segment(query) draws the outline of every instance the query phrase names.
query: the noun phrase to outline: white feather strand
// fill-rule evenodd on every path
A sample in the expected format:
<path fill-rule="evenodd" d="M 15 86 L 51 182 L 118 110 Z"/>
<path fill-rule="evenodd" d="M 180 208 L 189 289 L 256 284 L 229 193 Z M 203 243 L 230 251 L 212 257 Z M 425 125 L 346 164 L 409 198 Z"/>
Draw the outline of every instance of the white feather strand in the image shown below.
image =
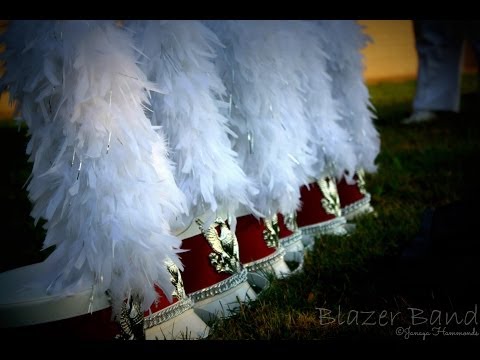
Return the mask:
<path fill-rule="evenodd" d="M 55 245 L 56 249 L 45 261 L 48 271 L 45 277 L 30 286 L 44 286 L 51 294 L 68 295 L 89 284 L 111 293 L 115 313 L 130 293 L 140 296 L 143 310 L 147 310 L 157 297 L 154 287 L 155 283 L 169 296 L 174 289 L 164 262 L 168 257 L 181 267 L 177 254 L 181 242 L 170 234 L 169 222 L 186 210 L 184 195 L 175 184 L 172 164 L 168 161 L 166 144 L 162 132 L 155 132 L 143 111 L 143 104 L 148 103 L 146 90 L 155 90 L 135 63 L 131 37 L 109 21 L 11 21 L 5 35 L 7 50 L 4 55 L 7 61 L 7 72 L 0 82 L 8 87 L 14 98 L 20 100 L 23 120 L 27 123 L 31 136 L 27 150 L 33 165 L 32 178 L 27 189 L 33 204 L 32 216 L 36 219 L 45 218 L 47 233 L 43 247 Z"/>
<path fill-rule="evenodd" d="M 220 112 L 222 99 L 225 94 L 225 88 L 214 66 L 212 59 L 215 55 L 212 47 L 220 45 L 219 40 L 211 31 L 198 21 L 135 21 L 126 24 L 136 35 L 137 42 L 136 46 L 145 57 L 140 60 L 142 68 L 150 80 L 162 89 L 162 93 L 153 94 L 152 103 L 153 112 L 151 121 L 154 126 L 160 125 L 167 135 L 169 145 L 172 150 L 172 158 L 177 166 L 175 177 L 187 199 L 191 218 L 210 212 L 216 212 L 222 210 L 233 213 L 240 203 L 251 207 L 251 195 L 258 192 L 237 163 L 237 153 L 233 150 L 228 134 L 232 132 L 228 125 L 228 121 Z M 189 224 L 192 219 L 184 219 L 183 223 Z"/>

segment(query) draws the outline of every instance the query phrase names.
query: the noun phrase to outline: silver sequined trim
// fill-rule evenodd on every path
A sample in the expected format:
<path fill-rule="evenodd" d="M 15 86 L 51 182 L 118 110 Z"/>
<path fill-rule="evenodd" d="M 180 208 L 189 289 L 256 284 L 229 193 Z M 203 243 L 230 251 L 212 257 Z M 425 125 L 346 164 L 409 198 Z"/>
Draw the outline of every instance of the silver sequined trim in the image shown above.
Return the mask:
<path fill-rule="evenodd" d="M 191 298 L 186 298 L 179 301 L 174 304 L 167 307 L 163 309 L 144 318 L 144 328 L 145 330 L 163 323 L 185 312 L 193 307 L 193 302 Z"/>
<path fill-rule="evenodd" d="M 300 228 L 302 235 L 306 235 L 325 234 L 332 233 L 334 229 L 346 223 L 345 217 L 341 216 L 342 217 L 337 217 L 327 221 L 311 225 L 305 226 Z"/>
<path fill-rule="evenodd" d="M 274 253 L 264 258 L 250 262 L 251 263 L 244 264 L 245 269 L 247 269 L 249 273 L 250 272 L 255 272 L 261 270 L 269 270 L 272 268 L 273 264 L 277 262 L 279 258 L 283 257 L 285 255 L 286 251 L 283 247 L 279 247 Z"/>
<path fill-rule="evenodd" d="M 231 289 L 235 287 L 243 282 L 247 281 L 247 275 L 248 273 L 246 269 L 243 269 L 242 271 L 233 275 L 228 278 L 217 283 L 211 286 L 197 291 L 190 294 L 190 295 L 194 302 L 197 302 L 205 299 L 222 293 Z"/>
<path fill-rule="evenodd" d="M 359 213 L 364 211 L 369 212 L 373 211 L 373 209 L 370 205 L 371 196 L 368 192 L 363 198 L 357 201 L 342 208 L 342 215 L 344 216 L 348 216 L 354 213 L 359 212 Z"/>
<path fill-rule="evenodd" d="M 298 230 L 294 232 L 294 233 L 287 237 L 283 238 L 280 239 L 281 245 L 285 248 L 286 248 L 295 243 L 298 241 L 301 241 L 302 236 L 302 232 L 299 230 Z"/>

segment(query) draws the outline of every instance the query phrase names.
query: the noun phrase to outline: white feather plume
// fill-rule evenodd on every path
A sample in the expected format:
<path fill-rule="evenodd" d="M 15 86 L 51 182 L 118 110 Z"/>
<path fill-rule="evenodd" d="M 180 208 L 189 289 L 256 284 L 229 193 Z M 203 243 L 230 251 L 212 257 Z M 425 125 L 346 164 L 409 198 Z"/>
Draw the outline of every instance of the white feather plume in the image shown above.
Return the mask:
<path fill-rule="evenodd" d="M 147 310 L 157 296 L 153 286 L 157 283 L 168 296 L 174 289 L 163 260 L 170 258 L 181 268 L 177 253 L 181 242 L 170 234 L 169 221 L 186 209 L 184 196 L 175 184 L 172 165 L 167 158 L 165 139 L 153 130 L 142 106 L 148 102 L 146 89 L 153 89 L 135 62 L 132 39 L 111 21 L 11 21 L 6 34 L 6 74 L 2 81 L 21 104 L 21 114 L 29 127 L 31 136 L 27 151 L 34 162 L 31 181 L 28 186 L 29 195 L 34 205 L 32 215 L 36 219 L 45 218 L 47 232 L 44 247 L 55 245 L 57 249 L 45 260 L 50 268 L 48 276 L 32 286 L 46 286 L 51 294 L 69 295 L 94 279 L 96 287 L 111 293 L 115 311 L 118 311 L 123 301 L 131 295 L 139 295 L 142 300 L 142 309 Z"/>
<path fill-rule="evenodd" d="M 363 56 L 360 51 L 367 43 L 369 39 L 363 32 L 361 27 L 356 21 L 346 20 L 323 20 L 317 22 L 319 38 L 323 47 L 328 53 L 327 69 L 332 79 L 333 88 L 332 89 L 333 95 L 339 102 L 340 125 L 349 132 L 357 158 L 356 169 L 362 168 L 367 172 L 375 172 L 377 168 L 375 160 L 380 150 L 380 140 L 378 132 L 373 123 L 374 116 L 373 107 L 369 99 L 369 93 L 364 81 L 363 74 L 364 67 L 363 62 Z"/>
<path fill-rule="evenodd" d="M 186 196 L 192 217 L 221 210 L 234 214 L 238 205 L 253 206 L 248 197 L 258 192 L 238 164 L 237 153 L 233 150 L 229 136 L 235 136 L 228 124 L 228 120 L 220 111 L 228 106 L 223 100 L 226 96 L 226 90 L 212 60 L 215 56 L 214 47 L 221 46 L 215 34 L 199 21 L 154 21 L 143 21 L 127 22 L 127 26 L 135 35 L 137 47 L 143 55 L 140 60 L 141 66 L 147 75 L 162 91 L 158 94 L 153 94 L 152 103 L 152 123 L 163 128 L 167 136 L 173 159 L 177 166 L 175 176 L 180 187 Z"/>
<path fill-rule="evenodd" d="M 340 126 L 339 104 L 332 94 L 333 81 L 327 72 L 327 62 L 329 58 L 328 48 L 323 49 L 318 37 L 318 29 L 312 22 L 302 21 L 290 22 L 289 30 L 290 36 L 285 36 L 285 41 L 289 40 L 292 44 L 290 54 L 299 54 L 304 69 L 302 73 L 302 88 L 305 100 L 305 116 L 309 125 L 309 144 L 314 148 L 315 160 L 313 166 L 315 173 L 315 178 L 320 178 L 329 175 L 333 175 L 340 179 L 346 170 L 353 174 L 356 164 L 356 156 L 352 144 L 351 138 L 348 132 Z"/>
<path fill-rule="evenodd" d="M 308 127 L 304 118 L 303 99 L 300 90 L 301 85 L 298 70 L 302 65 L 298 57 L 288 55 L 292 49 L 282 40 L 287 33 L 280 21 L 212 21 L 207 23 L 219 37 L 225 47 L 223 54 L 217 57 L 216 62 L 229 93 L 233 97 L 230 117 L 233 128 L 238 136 L 234 148 L 240 155 L 242 165 L 248 176 L 255 180 L 261 192 L 253 199 L 257 209 L 267 217 L 277 212 L 288 213 L 295 211 L 300 205 L 300 187 L 307 182 L 307 178 L 314 172 L 309 166 L 313 154 L 307 145 Z"/>

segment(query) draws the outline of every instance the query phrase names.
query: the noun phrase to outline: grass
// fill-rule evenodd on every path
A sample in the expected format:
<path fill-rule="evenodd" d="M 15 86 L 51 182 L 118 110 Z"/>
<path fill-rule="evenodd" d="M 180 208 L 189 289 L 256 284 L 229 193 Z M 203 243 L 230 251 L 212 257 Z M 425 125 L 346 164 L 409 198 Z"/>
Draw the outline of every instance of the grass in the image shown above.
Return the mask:
<path fill-rule="evenodd" d="M 382 340 L 402 343 L 423 341 L 421 336 L 397 336 L 397 327 L 411 327 L 413 331 L 431 331 L 431 324 L 412 325 L 412 308 L 421 309 L 426 315 L 437 309 L 440 313 L 457 312 L 461 315 L 478 303 L 478 280 L 469 272 L 477 270 L 475 254 L 448 254 L 426 263 L 414 264 L 406 270 L 397 259 L 420 231 L 422 215 L 427 208 L 439 208 L 458 201 L 478 201 L 475 172 L 480 148 L 480 125 L 478 120 L 477 99 L 470 94 L 476 87 L 476 77 L 467 75 L 463 80 L 462 112 L 457 115 L 448 115 L 433 123 L 405 126 L 400 125 L 400 120 L 409 113 L 415 87 L 414 82 L 376 84 L 369 87 L 378 118 L 375 123 L 381 135 L 382 146 L 378 161 L 379 169 L 377 174 L 367 175 L 366 181 L 377 216 L 366 215 L 356 220 L 356 231 L 348 237 L 324 236 L 317 238 L 312 252 L 307 255 L 303 272 L 282 280 L 274 280 L 255 302 L 242 305 L 239 312 L 231 318 L 219 320 L 210 324 L 212 330 L 208 340 L 316 340 L 327 342 L 340 339 Z M 26 131 L 4 126 L 0 129 L 2 162 L 6 172 L 2 178 L 1 202 L 5 207 L 4 226 L 10 236 L 1 253 L 1 270 L 35 262 L 47 255 L 40 250 L 44 233 L 40 226 L 34 226 L 29 216 L 30 204 L 22 187 L 31 171 L 24 154 Z M 460 337 L 430 336 L 424 341 L 443 341 L 465 339 Z M 468 232 L 464 229 L 450 240 L 455 243 L 468 236 Z M 448 329 L 472 330 L 470 325 L 449 325 Z M 385 318 L 379 318 L 383 310 L 386 316 L 395 316 L 392 321 L 385 323 Z M 439 276 L 428 277 L 432 272 Z"/>
<path fill-rule="evenodd" d="M 473 168 L 478 161 L 480 146 L 480 129 L 474 96 L 470 95 L 476 87 L 475 77 L 469 76 L 463 79 L 462 111 L 458 116 L 450 115 L 434 123 L 402 126 L 399 121 L 409 114 L 415 88 L 414 82 L 376 84 L 369 87 L 373 103 L 377 110 L 376 125 L 381 135 L 382 147 L 378 159 L 379 169 L 377 174 L 367 176 L 366 181 L 377 216 L 364 216 L 356 220 L 356 231 L 349 237 L 324 236 L 317 238 L 313 251 L 307 256 L 303 272 L 288 279 L 273 281 L 271 287 L 259 296 L 258 300 L 243 307 L 236 317 L 216 321 L 209 339 L 230 340 L 242 339 L 263 340 L 317 340 L 324 341 L 354 339 L 394 342 L 423 342 L 422 336 L 396 335 L 397 327 L 411 328 L 411 331 L 431 331 L 430 323 L 412 327 L 412 308 L 424 312 L 423 317 L 435 310 L 443 314 L 456 311 L 460 315 L 473 308 L 480 298 L 473 288 L 475 281 L 470 272 L 477 266 L 461 267 L 465 256 L 436 258 L 433 266 L 444 267 L 443 276 L 429 278 L 422 275 L 424 264 L 413 266 L 405 275 L 398 259 L 399 255 L 411 242 L 419 232 L 423 212 L 430 208 L 438 208 L 471 197 L 478 199 Z M 449 341 L 445 336 L 426 336 L 425 341 Z M 450 324 L 448 329 L 472 330 L 472 327 Z M 385 318 L 379 318 L 383 310 L 386 316 L 394 316 L 394 320 L 385 325 Z M 460 263 L 456 270 L 451 268 L 455 262 Z"/>

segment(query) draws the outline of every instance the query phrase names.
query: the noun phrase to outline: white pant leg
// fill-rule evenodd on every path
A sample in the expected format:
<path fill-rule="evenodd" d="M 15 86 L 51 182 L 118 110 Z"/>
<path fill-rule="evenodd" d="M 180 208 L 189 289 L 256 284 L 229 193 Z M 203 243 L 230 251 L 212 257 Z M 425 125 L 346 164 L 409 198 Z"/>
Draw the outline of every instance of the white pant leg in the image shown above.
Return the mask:
<path fill-rule="evenodd" d="M 469 40 L 475 55 L 477 66 L 480 67 L 480 20 L 473 20 L 469 21 L 464 21 L 465 37 Z"/>
<path fill-rule="evenodd" d="M 417 111 L 422 110 L 453 111 L 458 112 L 460 107 L 460 87 L 463 46 L 463 39 L 453 27 L 451 23 L 439 21 L 419 21 L 415 23 L 415 34 L 417 51 L 419 58 L 419 62 L 416 93 L 412 108 Z"/>

